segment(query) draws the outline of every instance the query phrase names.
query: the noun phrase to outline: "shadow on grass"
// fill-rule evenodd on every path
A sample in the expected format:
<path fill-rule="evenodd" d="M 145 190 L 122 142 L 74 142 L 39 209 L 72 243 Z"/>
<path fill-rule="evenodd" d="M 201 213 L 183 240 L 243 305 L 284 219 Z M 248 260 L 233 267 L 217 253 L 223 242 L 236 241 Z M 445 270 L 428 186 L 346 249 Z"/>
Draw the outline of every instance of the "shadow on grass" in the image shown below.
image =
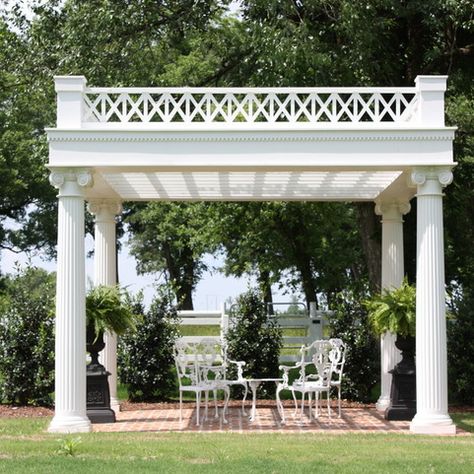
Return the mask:
<path fill-rule="evenodd" d="M 468 432 L 473 433 L 474 433 L 474 413 L 469 412 L 471 413 L 452 413 L 451 416 L 456 425 L 461 429 Z"/>

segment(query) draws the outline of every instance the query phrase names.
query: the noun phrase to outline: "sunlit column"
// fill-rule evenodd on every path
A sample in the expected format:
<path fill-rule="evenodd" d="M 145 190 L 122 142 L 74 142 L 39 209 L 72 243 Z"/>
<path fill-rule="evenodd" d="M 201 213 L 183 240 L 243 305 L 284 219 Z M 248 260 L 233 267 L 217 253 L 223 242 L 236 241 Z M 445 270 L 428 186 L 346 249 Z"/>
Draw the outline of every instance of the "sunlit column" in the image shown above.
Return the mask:
<path fill-rule="evenodd" d="M 89 202 L 88 208 L 91 213 L 95 215 L 95 242 L 94 265 L 94 281 L 95 285 L 104 285 L 111 286 L 116 285 L 117 281 L 116 264 L 116 229 L 115 216 L 122 211 L 121 203 L 113 200 L 95 200 Z M 110 375 L 108 381 L 109 383 L 111 408 L 115 411 L 120 411 L 119 402 L 117 396 L 117 334 L 106 332 L 104 337 L 105 347 L 101 354 L 101 361 Z"/>
<path fill-rule="evenodd" d="M 404 275 L 403 217 L 402 216 L 410 211 L 410 206 L 408 202 L 377 202 L 375 212 L 382 217 L 382 264 L 381 287 L 382 291 L 397 288 L 401 285 Z M 380 344 L 381 350 L 381 394 L 377 402 L 376 406 L 379 411 L 384 411 L 390 405 L 390 397 L 392 374 L 388 372 L 400 361 L 400 352 L 395 346 L 396 335 L 388 332 L 381 336 Z"/>
<path fill-rule="evenodd" d="M 416 168 L 411 175 L 412 183 L 417 186 L 417 264 L 416 309 L 416 371 L 417 393 L 417 412 L 409 427 L 412 432 L 431 434 L 455 434 L 456 428 L 448 414 L 447 379 L 447 345 L 446 330 L 444 256 L 442 188 L 452 182 L 452 173 L 449 168 Z"/>
<path fill-rule="evenodd" d="M 57 258 L 56 309 L 55 344 L 55 413 L 49 427 L 49 432 L 87 432 L 91 430 L 91 424 L 86 414 L 86 326 L 85 303 L 85 262 L 84 239 L 84 188 L 92 184 L 92 177 L 89 171 L 53 171 L 50 176 L 50 183 L 59 189 L 58 200 L 58 235 Z"/>

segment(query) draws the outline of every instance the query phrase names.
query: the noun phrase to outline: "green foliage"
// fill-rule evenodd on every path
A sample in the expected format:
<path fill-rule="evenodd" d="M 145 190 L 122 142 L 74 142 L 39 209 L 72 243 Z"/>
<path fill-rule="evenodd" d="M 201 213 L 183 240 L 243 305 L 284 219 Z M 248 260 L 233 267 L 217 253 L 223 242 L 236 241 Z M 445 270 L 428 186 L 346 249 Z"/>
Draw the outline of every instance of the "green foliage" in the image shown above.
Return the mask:
<path fill-rule="evenodd" d="M 462 298 L 455 298 L 455 299 L 450 317 L 447 322 L 448 338 L 448 362 L 450 398 L 456 402 L 468 405 L 474 405 L 474 293 L 472 288 L 464 292 Z"/>
<path fill-rule="evenodd" d="M 381 335 L 388 331 L 401 336 L 415 336 L 416 326 L 416 292 L 415 287 L 409 284 L 406 277 L 399 288 L 394 288 L 390 290 L 385 290 L 380 294 L 376 294 L 363 302 L 368 311 L 370 324 L 377 335 Z"/>
<path fill-rule="evenodd" d="M 279 354 L 282 347 L 282 332 L 275 319 L 268 316 L 266 305 L 262 300 L 262 296 L 256 290 L 249 290 L 248 292 L 239 296 L 230 314 L 229 328 L 225 336 L 229 358 L 238 361 L 245 361 L 244 376 L 252 378 L 270 378 L 279 377 Z M 274 384 L 262 385 L 262 395 L 274 397 Z"/>
<path fill-rule="evenodd" d="M 131 303 L 135 313 L 140 315 L 136 327 L 136 331 L 127 333 L 119 339 L 118 365 L 120 381 L 126 384 L 130 400 L 147 402 L 164 400 L 174 391 L 176 378 L 174 372 L 173 346 L 178 334 L 176 309 L 171 303 L 168 289 L 160 286 L 157 296 L 153 301 L 149 310 L 144 309 L 142 295 L 138 295 Z"/>
<path fill-rule="evenodd" d="M 361 304 L 362 295 L 346 292 L 337 296 L 335 307 L 335 316 L 329 320 L 330 332 L 330 337 L 337 337 L 342 339 L 347 346 L 346 362 L 344 369 L 344 377 L 342 385 L 342 398 L 364 402 L 374 402 L 372 392 L 379 379 L 380 363 L 378 348 L 378 342 L 374 335 L 369 323 L 366 310 Z"/>
<path fill-rule="evenodd" d="M 91 289 L 86 296 L 86 315 L 87 325 L 93 328 L 96 336 L 108 330 L 119 335 L 124 334 L 127 330 L 135 328 L 135 317 L 131 307 L 128 303 L 125 292 L 117 286 L 110 286 L 100 285 Z"/>
<path fill-rule="evenodd" d="M 56 451 L 57 454 L 67 456 L 75 456 L 77 453 L 77 449 L 79 445 L 82 441 L 80 436 L 76 438 L 66 438 L 58 440 L 60 444 Z"/>
<path fill-rule="evenodd" d="M 6 287 L 0 298 L 3 302 L 0 306 L 0 400 L 9 403 L 24 405 L 29 404 L 51 404 L 51 395 L 54 384 L 54 301 L 55 276 L 41 269 L 35 268 L 24 269 L 6 281 Z"/>
<path fill-rule="evenodd" d="M 152 202 L 145 206 L 137 205 L 131 208 L 127 220 L 131 234 L 130 242 L 131 252 L 138 261 L 138 272 L 143 273 L 164 273 L 177 297 L 179 309 L 193 309 L 192 300 L 192 293 L 206 268 L 201 259 L 204 253 L 211 249 L 209 241 L 204 238 L 207 219 L 207 209 L 209 205 L 204 203 Z"/>

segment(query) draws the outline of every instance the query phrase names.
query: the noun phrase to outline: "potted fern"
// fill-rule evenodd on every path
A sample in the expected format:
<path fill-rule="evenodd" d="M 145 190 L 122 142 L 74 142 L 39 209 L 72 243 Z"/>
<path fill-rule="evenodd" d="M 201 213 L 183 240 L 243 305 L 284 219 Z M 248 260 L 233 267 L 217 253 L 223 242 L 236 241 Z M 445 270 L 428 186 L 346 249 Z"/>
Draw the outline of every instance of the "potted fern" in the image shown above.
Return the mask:
<path fill-rule="evenodd" d="M 416 410 L 416 388 L 415 345 L 416 315 L 416 290 L 405 278 L 399 288 L 395 288 L 389 291 L 385 290 L 380 294 L 375 295 L 364 303 L 368 311 L 369 320 L 374 331 L 378 336 L 388 332 L 398 335 L 395 344 L 401 352 L 402 360 L 390 371 L 392 375 L 391 398 L 390 405 L 385 413 L 385 418 L 393 420 L 412 420 Z"/>
<path fill-rule="evenodd" d="M 106 331 L 120 335 L 135 327 L 134 316 L 131 307 L 125 300 L 125 293 L 117 286 L 105 286 L 101 285 L 90 290 L 86 297 L 86 350 L 90 353 L 91 360 L 87 367 L 87 415 L 93 423 L 115 422 L 115 414 L 110 407 L 110 393 L 107 379 L 110 374 L 99 361 L 99 353 L 105 348 L 104 335 Z"/>

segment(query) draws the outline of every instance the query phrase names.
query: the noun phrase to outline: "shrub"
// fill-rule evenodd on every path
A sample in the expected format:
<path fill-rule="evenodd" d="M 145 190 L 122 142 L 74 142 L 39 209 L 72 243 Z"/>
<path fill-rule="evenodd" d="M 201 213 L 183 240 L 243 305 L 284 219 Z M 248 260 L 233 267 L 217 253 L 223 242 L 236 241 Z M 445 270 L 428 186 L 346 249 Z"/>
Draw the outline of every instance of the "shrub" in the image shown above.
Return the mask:
<path fill-rule="evenodd" d="M 230 316 L 230 325 L 225 337 L 229 358 L 233 360 L 241 360 L 246 362 L 244 369 L 244 376 L 251 378 L 270 378 L 279 377 L 279 355 L 282 345 L 282 332 L 275 319 L 268 317 L 266 305 L 260 295 L 255 290 L 250 290 L 246 293 L 239 296 Z M 274 396 L 275 388 L 273 384 L 262 384 L 262 396 Z M 231 375 L 235 377 L 236 373 Z"/>
<path fill-rule="evenodd" d="M 51 404 L 51 394 L 54 388 L 54 310 L 55 276 L 35 267 L 18 271 L 15 276 L 7 280 L 0 304 L 0 399 L 8 403 L 24 405 L 29 404 Z"/>
<path fill-rule="evenodd" d="M 344 369 L 344 376 L 342 386 L 342 397 L 363 402 L 375 401 L 372 392 L 379 380 L 380 372 L 380 360 L 378 339 L 375 338 L 367 316 L 367 312 L 362 305 L 360 297 L 349 293 L 338 295 L 335 310 L 335 315 L 329 320 L 331 337 L 340 337 L 347 346 L 346 363 Z"/>
<path fill-rule="evenodd" d="M 175 390 L 176 378 L 174 371 L 173 346 L 178 335 L 177 322 L 177 313 L 164 288 L 160 288 L 157 296 L 152 303 L 148 312 L 144 309 L 142 295 L 138 295 L 132 302 L 132 308 L 134 313 L 139 316 L 136 322 L 136 330 L 125 334 L 119 340 L 118 366 L 120 380 L 127 385 L 129 399 L 133 401 L 151 402 L 166 399 Z"/>
<path fill-rule="evenodd" d="M 134 329 L 134 315 L 128 302 L 128 295 L 124 290 L 117 286 L 110 286 L 100 285 L 91 289 L 86 296 L 86 317 L 87 327 L 93 329 L 92 333 L 96 338 L 107 330 L 120 335 L 124 334 L 127 330 Z"/>
<path fill-rule="evenodd" d="M 456 402 L 470 405 L 474 405 L 474 296 L 471 289 L 470 291 L 465 291 L 461 298 L 454 302 L 452 316 L 448 321 L 448 362 L 450 395 Z"/>

